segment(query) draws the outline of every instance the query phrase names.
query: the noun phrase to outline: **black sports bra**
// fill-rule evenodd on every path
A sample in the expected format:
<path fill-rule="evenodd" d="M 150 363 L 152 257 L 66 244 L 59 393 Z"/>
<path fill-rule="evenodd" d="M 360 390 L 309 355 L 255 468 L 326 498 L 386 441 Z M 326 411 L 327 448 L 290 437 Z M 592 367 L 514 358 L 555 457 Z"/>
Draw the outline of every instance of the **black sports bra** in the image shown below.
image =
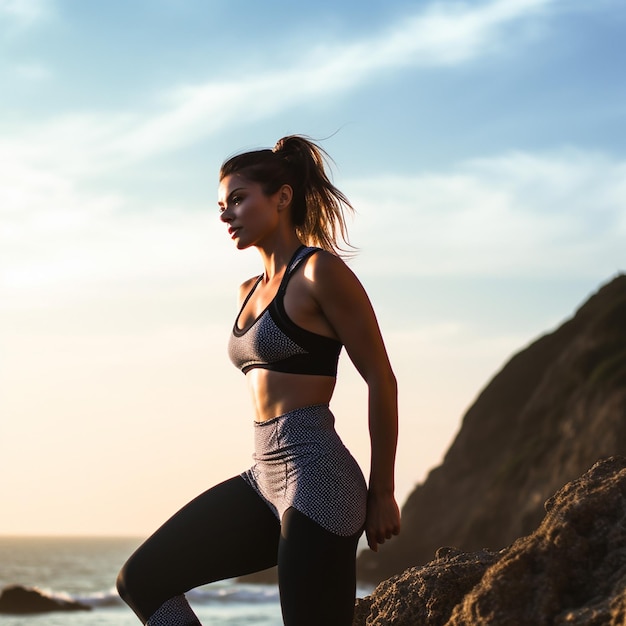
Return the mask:
<path fill-rule="evenodd" d="M 284 296 L 289 280 L 295 271 L 305 259 L 321 249 L 301 246 L 294 254 L 288 265 L 276 295 L 272 301 L 247 329 L 243 330 L 238 327 L 238 322 L 243 310 L 262 278 L 258 278 L 243 302 L 234 324 L 228 347 L 229 356 L 234 365 L 245 373 L 254 368 L 261 368 L 273 371 L 302 374 L 336 376 L 338 360 L 342 345 L 339 341 L 307 330 L 295 324 L 287 315 L 284 305 Z"/>

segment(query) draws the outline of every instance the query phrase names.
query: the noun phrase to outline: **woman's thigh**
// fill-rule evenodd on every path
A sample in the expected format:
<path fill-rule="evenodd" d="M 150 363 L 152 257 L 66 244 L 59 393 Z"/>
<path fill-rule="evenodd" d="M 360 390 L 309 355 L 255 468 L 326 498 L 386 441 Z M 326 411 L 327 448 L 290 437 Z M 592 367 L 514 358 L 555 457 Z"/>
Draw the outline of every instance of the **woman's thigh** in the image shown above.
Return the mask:
<path fill-rule="evenodd" d="M 293 507 L 287 510 L 283 516 L 278 562 L 280 594 L 285 626 L 310 626 L 322 624 L 326 626 L 351 626 L 353 616 L 356 588 L 356 551 L 360 532 L 349 537 L 339 536 L 323 528 Z"/>
<path fill-rule="evenodd" d="M 266 569 L 276 564 L 280 531 L 279 521 L 267 505 L 241 477 L 235 477 L 208 490 L 190 502 L 167 521 L 137 549 L 120 572 L 118 587 L 120 594 L 139 616 L 146 619 L 168 599 L 201 585 Z"/>

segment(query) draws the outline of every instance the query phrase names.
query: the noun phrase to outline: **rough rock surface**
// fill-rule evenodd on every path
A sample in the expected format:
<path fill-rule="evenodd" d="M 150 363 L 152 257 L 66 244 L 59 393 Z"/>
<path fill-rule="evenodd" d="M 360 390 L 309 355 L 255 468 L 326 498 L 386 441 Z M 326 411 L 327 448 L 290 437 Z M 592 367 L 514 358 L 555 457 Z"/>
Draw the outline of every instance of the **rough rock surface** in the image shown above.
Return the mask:
<path fill-rule="evenodd" d="M 496 553 L 485 550 L 473 553 L 463 553 L 450 548 L 438 550 L 436 560 L 424 566 L 414 567 L 380 584 L 370 596 L 358 602 L 353 626 L 567 626 L 626 626 L 626 457 L 613 457 L 599 462 L 580 478 L 569 483 L 545 503 L 546 515 L 535 532 L 514 542 L 511 546 Z"/>
<path fill-rule="evenodd" d="M 91 607 L 82 604 L 74 601 L 55 598 L 49 596 L 36 589 L 17 585 L 4 588 L 0 596 L 0 614 L 32 614 L 59 611 L 91 610 Z"/>
<path fill-rule="evenodd" d="M 361 580 L 376 583 L 408 568 L 430 562 L 439 546 L 453 545 L 464 551 L 474 551 L 486 548 L 497 551 L 534 530 L 543 517 L 543 502 L 565 484 L 579 476 L 601 458 L 626 454 L 626 275 L 619 275 L 590 298 L 573 317 L 553 332 L 540 338 L 513 357 L 480 394 L 463 419 L 462 426 L 444 460 L 409 497 L 402 509 L 403 527 L 399 537 L 383 545 L 377 554 L 366 550 L 358 559 L 358 575 Z"/>
<path fill-rule="evenodd" d="M 437 551 L 435 560 L 424 566 L 414 567 L 379 584 L 371 596 L 356 601 L 354 626 L 397 624 L 401 625 L 444 624 L 454 607 L 461 602 L 466 594 L 479 582 L 487 568 L 497 561 L 497 555 L 487 551 L 472 553 L 463 553 L 453 548 L 442 548 Z"/>

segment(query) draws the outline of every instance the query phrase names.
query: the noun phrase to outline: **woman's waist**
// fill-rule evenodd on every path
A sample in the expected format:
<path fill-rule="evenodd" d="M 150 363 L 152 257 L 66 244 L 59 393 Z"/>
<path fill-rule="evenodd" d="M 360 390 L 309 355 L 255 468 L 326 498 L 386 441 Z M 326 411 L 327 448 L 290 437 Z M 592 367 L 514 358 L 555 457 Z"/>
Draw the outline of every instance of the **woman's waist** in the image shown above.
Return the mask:
<path fill-rule="evenodd" d="M 317 404 L 298 408 L 268 420 L 254 423 L 255 458 L 283 460 L 290 457 L 322 452 L 342 445 L 334 427 L 335 421 L 334 415 L 327 404 Z"/>
<path fill-rule="evenodd" d="M 273 372 L 265 370 L 252 370 L 246 375 L 255 411 L 255 421 L 260 423 L 274 419 L 304 407 L 322 405 L 328 405 L 331 401 L 336 381 L 333 377 L 323 376 L 298 375 Z"/>

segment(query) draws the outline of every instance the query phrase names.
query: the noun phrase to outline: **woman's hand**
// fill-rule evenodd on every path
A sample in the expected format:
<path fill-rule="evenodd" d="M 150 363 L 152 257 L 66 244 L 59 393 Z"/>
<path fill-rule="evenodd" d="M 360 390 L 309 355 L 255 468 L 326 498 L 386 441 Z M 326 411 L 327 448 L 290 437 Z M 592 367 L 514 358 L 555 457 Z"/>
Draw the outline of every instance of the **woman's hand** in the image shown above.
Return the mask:
<path fill-rule="evenodd" d="M 371 550 L 377 553 L 379 545 L 399 534 L 400 530 L 400 513 L 399 508 L 392 493 L 381 495 L 375 494 L 370 491 L 368 494 L 368 498 L 365 531 L 368 544 Z"/>

